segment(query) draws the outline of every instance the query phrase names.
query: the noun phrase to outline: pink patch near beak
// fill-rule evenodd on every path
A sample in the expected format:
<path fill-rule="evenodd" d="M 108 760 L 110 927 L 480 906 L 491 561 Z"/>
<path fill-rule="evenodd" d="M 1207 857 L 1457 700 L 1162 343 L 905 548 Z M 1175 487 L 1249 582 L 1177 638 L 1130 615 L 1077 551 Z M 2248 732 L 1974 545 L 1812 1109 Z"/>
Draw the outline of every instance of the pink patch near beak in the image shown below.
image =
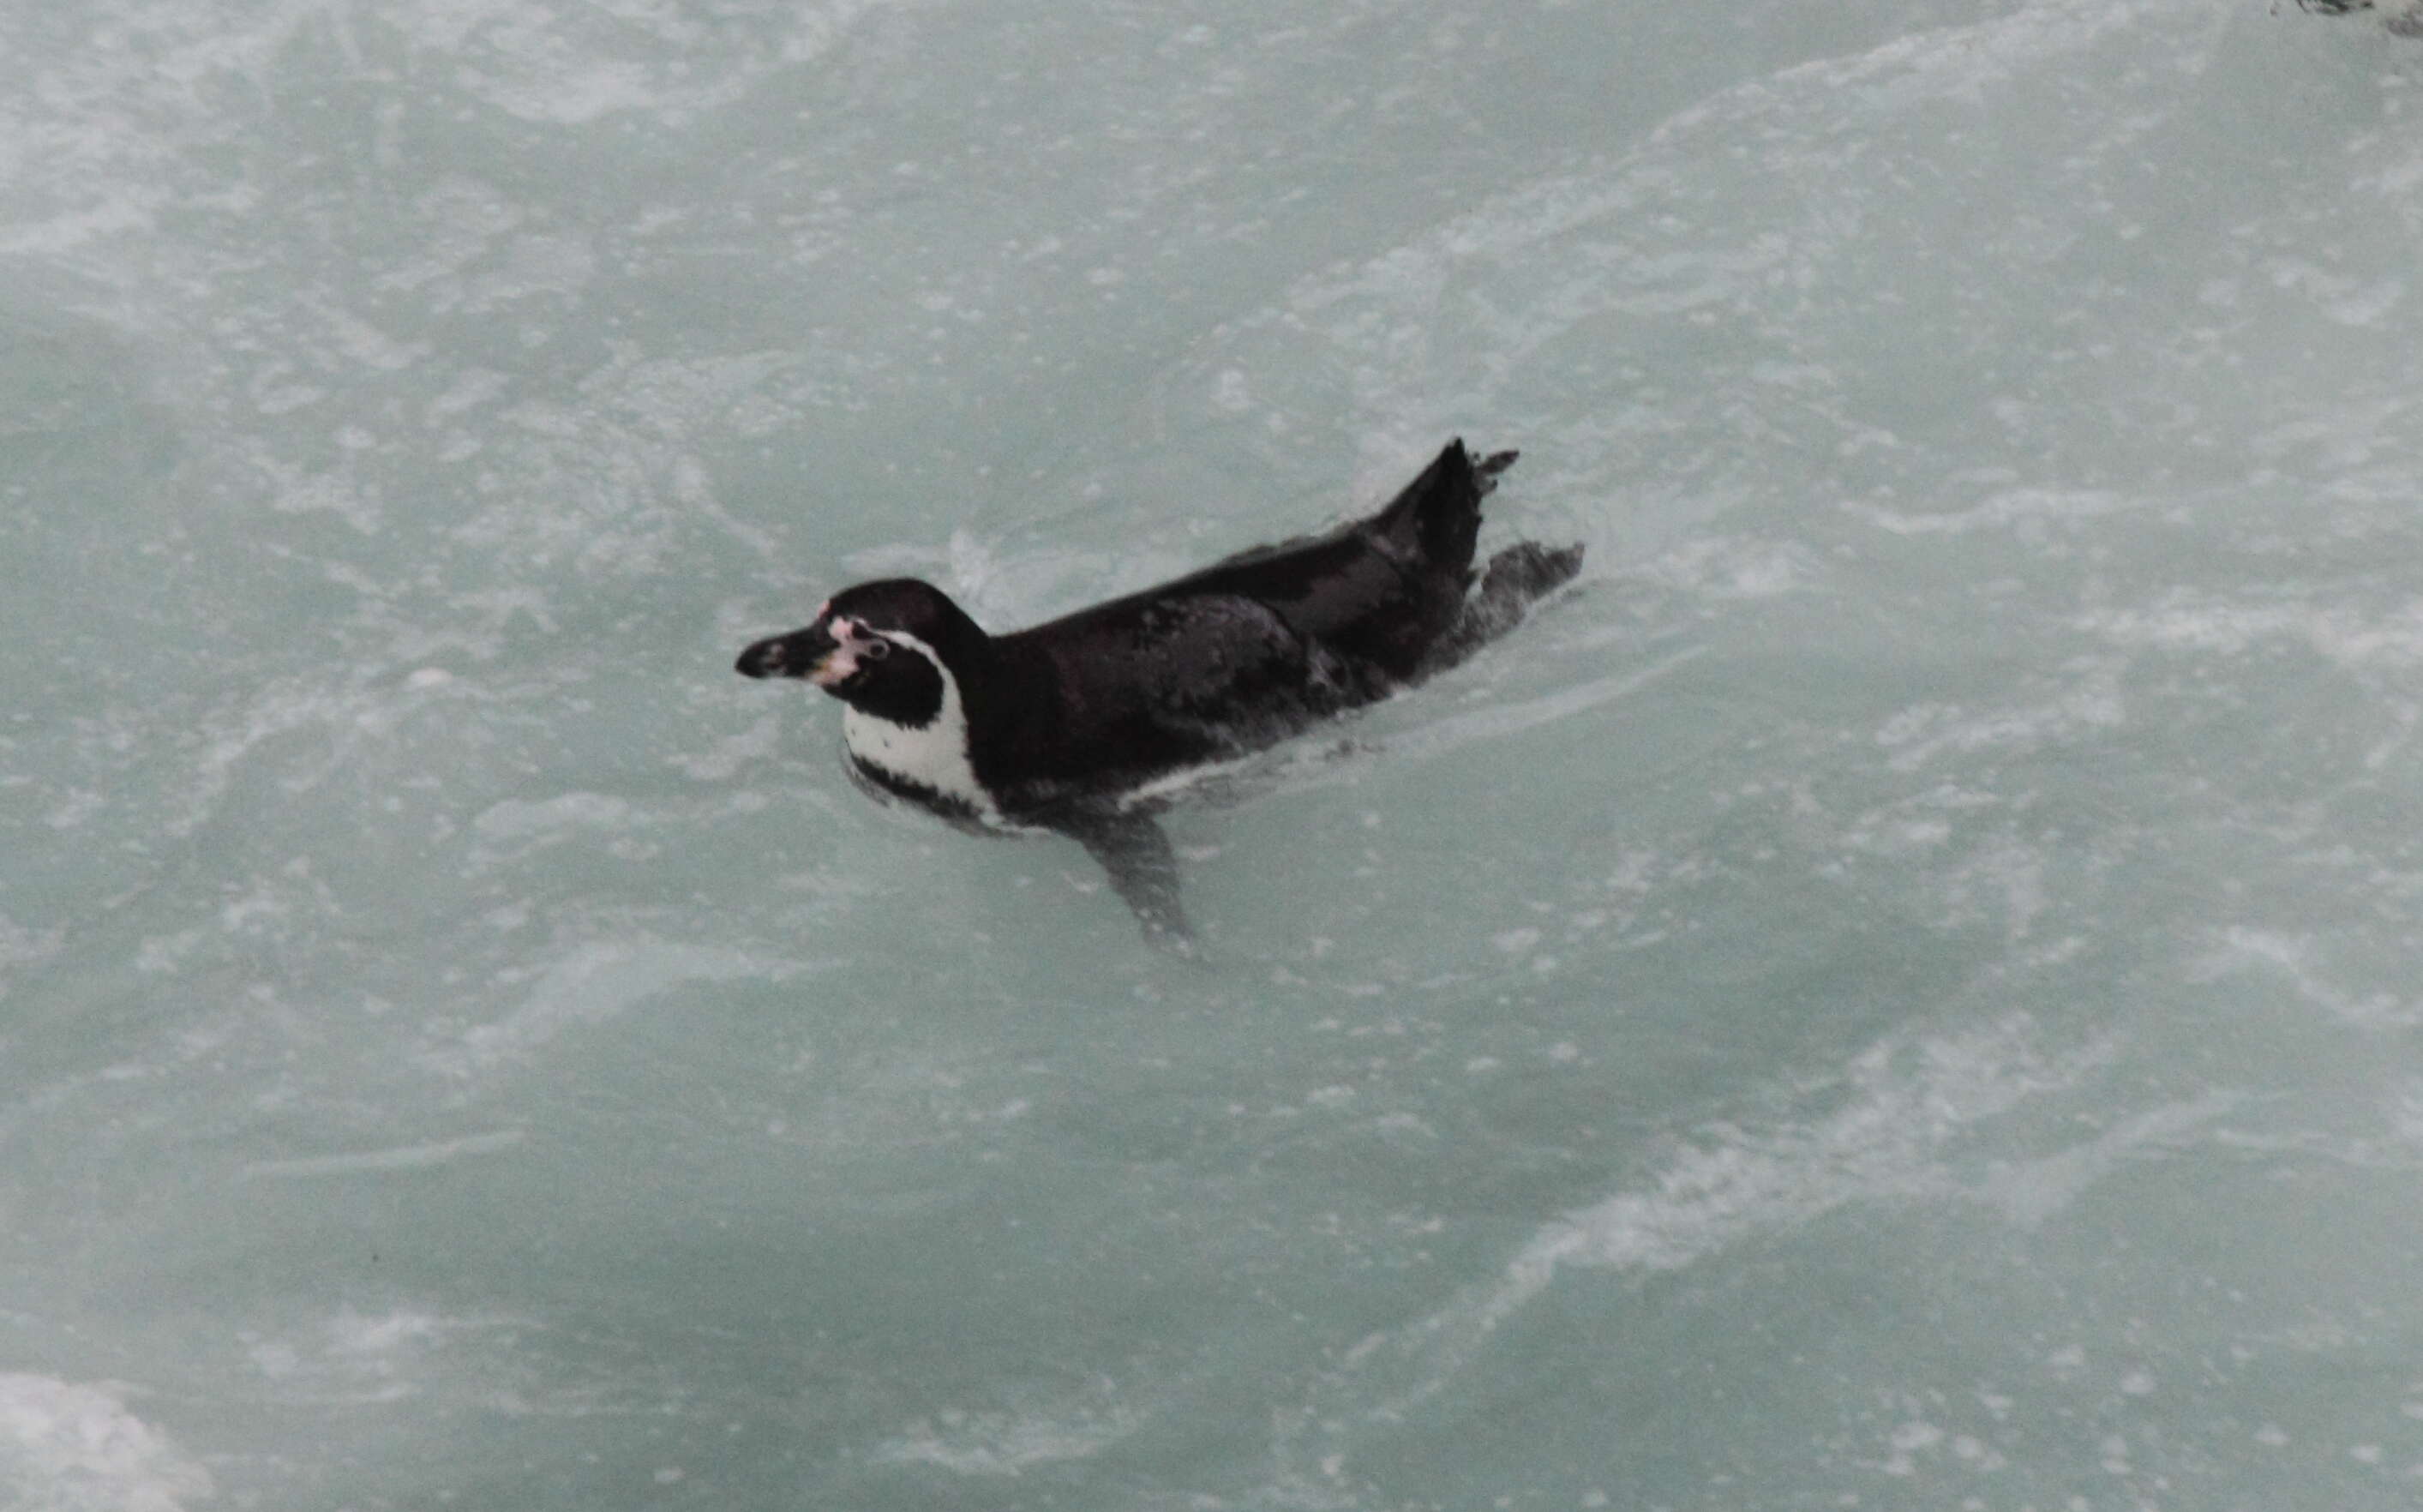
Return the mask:
<path fill-rule="evenodd" d="M 854 675 L 859 666 L 858 654 L 862 643 L 856 638 L 862 633 L 862 627 L 846 616 L 832 620 L 828 632 L 837 644 L 835 648 L 820 660 L 809 674 L 809 680 L 820 688 L 831 689 Z M 825 608 L 819 608 L 819 618 L 825 612 Z"/>
<path fill-rule="evenodd" d="M 846 644 L 820 659 L 809 674 L 808 680 L 821 688 L 830 689 L 847 679 L 858 668 L 854 648 Z"/>

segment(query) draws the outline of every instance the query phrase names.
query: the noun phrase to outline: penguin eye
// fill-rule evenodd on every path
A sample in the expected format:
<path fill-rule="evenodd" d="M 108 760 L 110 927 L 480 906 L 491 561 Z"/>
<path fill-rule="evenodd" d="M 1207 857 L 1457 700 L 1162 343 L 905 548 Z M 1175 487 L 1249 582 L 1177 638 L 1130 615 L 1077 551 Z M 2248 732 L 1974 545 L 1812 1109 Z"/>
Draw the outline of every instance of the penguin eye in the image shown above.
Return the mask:
<path fill-rule="evenodd" d="M 882 661 L 892 653 L 893 645 L 888 640 L 879 637 L 871 640 L 859 649 L 859 654 L 867 661 Z"/>

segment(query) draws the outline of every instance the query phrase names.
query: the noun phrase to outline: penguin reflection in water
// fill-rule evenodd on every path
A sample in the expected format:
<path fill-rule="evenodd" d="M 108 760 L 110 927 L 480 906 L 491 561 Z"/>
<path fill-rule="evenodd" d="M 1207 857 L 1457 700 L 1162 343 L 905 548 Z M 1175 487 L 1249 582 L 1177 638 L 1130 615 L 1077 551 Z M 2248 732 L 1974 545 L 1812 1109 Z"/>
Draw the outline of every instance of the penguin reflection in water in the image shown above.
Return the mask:
<path fill-rule="evenodd" d="M 834 595 L 806 628 L 750 645 L 736 665 L 747 676 L 805 678 L 842 701 L 848 758 L 860 779 L 961 824 L 991 830 L 1043 829 L 1074 837 L 1101 864 L 1154 944 L 1191 954 L 1175 855 L 1156 819 L 1152 785 L 1175 772 L 1250 753 L 1450 667 L 1521 619 L 1529 603 L 1575 576 L 1584 549 L 1520 542 L 1494 555 L 1475 589 L 1473 562 L 1482 500 L 1517 454 L 1508 450 L 1476 460 L 1457 439 L 1386 508 L 1322 535 L 1250 549 L 1182 578 L 1012 633 L 991 636 L 936 587 L 910 578 L 865 582 Z"/>

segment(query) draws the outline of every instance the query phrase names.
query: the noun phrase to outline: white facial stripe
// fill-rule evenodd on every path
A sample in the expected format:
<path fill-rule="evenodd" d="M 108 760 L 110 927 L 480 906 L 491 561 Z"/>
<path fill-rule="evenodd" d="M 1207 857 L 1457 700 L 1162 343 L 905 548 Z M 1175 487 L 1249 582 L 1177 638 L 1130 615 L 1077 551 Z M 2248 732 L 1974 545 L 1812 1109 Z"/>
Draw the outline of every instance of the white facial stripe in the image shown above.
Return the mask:
<path fill-rule="evenodd" d="M 968 753 L 968 726 L 963 702 L 956 679 L 931 646 L 909 632 L 895 630 L 885 633 L 897 646 L 924 655 L 939 672 L 942 687 L 942 705 L 935 718 L 922 728 L 911 728 L 848 706 L 844 712 L 844 734 L 851 756 L 898 779 L 926 788 L 947 798 L 969 804 L 984 820 L 997 823 L 1001 814 L 976 778 Z"/>

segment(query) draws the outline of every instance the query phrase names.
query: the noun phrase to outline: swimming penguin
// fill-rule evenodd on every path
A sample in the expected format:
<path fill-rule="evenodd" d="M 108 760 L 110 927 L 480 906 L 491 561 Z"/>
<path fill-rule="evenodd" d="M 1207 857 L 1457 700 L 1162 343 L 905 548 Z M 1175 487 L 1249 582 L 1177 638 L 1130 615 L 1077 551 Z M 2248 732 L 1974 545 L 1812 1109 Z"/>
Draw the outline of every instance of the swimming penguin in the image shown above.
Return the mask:
<path fill-rule="evenodd" d="M 752 678 L 803 677 L 842 701 L 848 758 L 861 780 L 963 824 L 997 830 L 1040 828 L 1076 838 L 1101 865 L 1152 942 L 1191 952 L 1172 848 L 1139 789 L 1178 771 L 1247 754 L 1441 671 L 1519 621 L 1529 603 L 1576 574 L 1584 549 L 1521 542 L 1494 555 L 1475 592 L 1473 562 L 1481 501 L 1517 454 L 1507 450 L 1476 461 L 1458 438 L 1385 509 L 1323 534 L 1249 549 L 1190 575 L 1021 630 L 991 636 L 940 590 L 911 578 L 866 582 L 835 594 L 806 628 L 750 645 L 736 668 Z"/>

